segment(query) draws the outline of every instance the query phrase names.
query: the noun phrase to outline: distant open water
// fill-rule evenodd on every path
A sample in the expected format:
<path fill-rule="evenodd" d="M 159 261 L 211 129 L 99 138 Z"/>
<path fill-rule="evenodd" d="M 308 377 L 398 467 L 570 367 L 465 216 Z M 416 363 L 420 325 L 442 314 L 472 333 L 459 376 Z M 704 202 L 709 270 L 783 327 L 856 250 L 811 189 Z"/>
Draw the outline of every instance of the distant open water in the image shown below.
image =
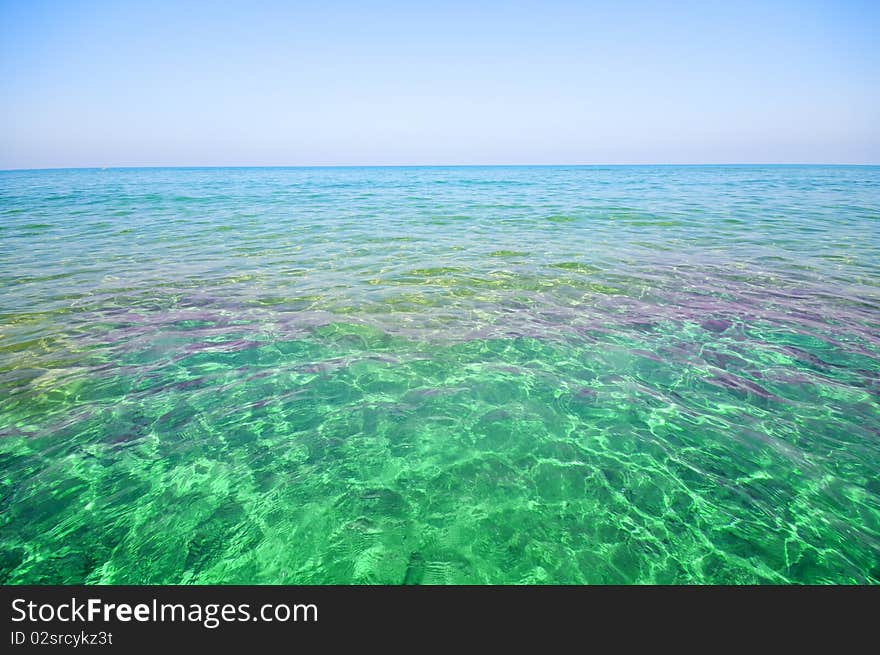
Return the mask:
<path fill-rule="evenodd" d="M 880 583 L 880 167 L 735 167 L 535 167 L 71 170 L 0 172 L 0 583 Z"/>

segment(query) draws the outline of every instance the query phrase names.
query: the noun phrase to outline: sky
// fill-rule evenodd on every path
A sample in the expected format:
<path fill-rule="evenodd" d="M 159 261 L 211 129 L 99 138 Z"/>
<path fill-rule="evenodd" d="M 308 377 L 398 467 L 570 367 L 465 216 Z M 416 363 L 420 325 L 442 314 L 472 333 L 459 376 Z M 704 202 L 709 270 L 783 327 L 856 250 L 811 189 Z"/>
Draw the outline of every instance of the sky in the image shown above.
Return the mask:
<path fill-rule="evenodd" d="M 135 166 L 711 163 L 880 163 L 880 2 L 835 0 L 696 1 L 431 1 L 175 1 L 0 0 L 0 168 Z"/>

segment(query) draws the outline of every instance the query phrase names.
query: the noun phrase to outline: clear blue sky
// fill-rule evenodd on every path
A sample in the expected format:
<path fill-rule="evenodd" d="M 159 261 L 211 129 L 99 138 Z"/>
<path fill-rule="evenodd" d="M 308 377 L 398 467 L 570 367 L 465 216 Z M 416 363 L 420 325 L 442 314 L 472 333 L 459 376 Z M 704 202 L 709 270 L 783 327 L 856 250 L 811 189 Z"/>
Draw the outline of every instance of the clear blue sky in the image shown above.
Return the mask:
<path fill-rule="evenodd" d="M 880 1 L 621 1 L 449 2 L 387 1 L 245 2 L 0 0 L 0 168 L 85 166 L 556 163 L 698 163 L 787 162 L 880 163 Z"/>

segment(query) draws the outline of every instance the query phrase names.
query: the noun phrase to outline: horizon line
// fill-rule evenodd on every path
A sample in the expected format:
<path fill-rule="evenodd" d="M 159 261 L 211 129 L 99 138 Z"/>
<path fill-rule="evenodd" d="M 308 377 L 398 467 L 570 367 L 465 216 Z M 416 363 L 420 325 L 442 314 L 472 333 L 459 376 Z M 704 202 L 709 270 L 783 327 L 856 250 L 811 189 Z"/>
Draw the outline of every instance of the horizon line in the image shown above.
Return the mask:
<path fill-rule="evenodd" d="M 880 162 L 873 163 L 825 162 L 750 162 L 682 163 L 642 163 L 514 163 L 427 164 L 247 164 L 205 165 L 201 164 L 167 165 L 52 166 L 38 167 L 10 168 L 0 167 L 0 172 L 27 172 L 88 170 L 103 171 L 116 170 L 219 169 L 306 169 L 359 168 L 478 168 L 549 167 L 657 167 L 661 166 L 676 167 L 747 167 L 752 166 L 843 167 L 873 167 L 880 166 Z"/>

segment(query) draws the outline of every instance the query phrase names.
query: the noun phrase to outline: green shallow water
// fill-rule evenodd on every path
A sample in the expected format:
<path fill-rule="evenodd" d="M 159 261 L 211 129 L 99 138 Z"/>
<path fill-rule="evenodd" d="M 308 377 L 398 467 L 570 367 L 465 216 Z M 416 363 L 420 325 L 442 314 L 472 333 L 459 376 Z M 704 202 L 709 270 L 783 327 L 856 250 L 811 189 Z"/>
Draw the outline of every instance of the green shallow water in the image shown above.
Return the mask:
<path fill-rule="evenodd" d="M 485 168 L 177 169 L 0 173 L 0 581 L 11 583 L 878 583 L 880 570 L 880 167 L 489 167 Z"/>

